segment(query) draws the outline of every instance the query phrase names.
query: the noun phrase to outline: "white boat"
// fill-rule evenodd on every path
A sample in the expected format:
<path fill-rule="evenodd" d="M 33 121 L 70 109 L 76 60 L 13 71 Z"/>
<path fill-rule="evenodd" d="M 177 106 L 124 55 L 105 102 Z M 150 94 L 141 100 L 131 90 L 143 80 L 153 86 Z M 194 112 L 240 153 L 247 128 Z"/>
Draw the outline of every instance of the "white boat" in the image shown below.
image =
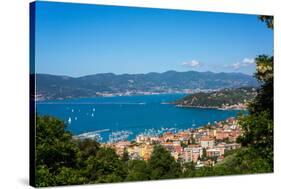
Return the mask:
<path fill-rule="evenodd" d="M 75 117 L 75 120 L 77 120 L 77 117 Z"/>
<path fill-rule="evenodd" d="M 71 117 L 69 117 L 68 122 L 70 125 L 71 123 Z"/>

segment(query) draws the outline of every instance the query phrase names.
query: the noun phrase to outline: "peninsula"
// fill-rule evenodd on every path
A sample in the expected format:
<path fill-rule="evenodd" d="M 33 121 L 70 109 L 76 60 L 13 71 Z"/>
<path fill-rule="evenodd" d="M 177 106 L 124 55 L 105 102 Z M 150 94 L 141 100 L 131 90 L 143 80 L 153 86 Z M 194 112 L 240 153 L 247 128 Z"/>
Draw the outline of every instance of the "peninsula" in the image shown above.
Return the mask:
<path fill-rule="evenodd" d="M 178 107 L 186 107 L 207 108 L 212 108 L 226 110 L 242 110 L 246 109 L 247 105 L 247 103 L 253 100 L 257 93 L 256 88 L 248 87 L 242 87 L 244 88 L 228 89 L 223 89 L 223 90 L 206 93 L 202 92 L 196 93 L 189 95 L 185 96 L 185 97 L 174 102 L 171 103 L 174 104 Z"/>

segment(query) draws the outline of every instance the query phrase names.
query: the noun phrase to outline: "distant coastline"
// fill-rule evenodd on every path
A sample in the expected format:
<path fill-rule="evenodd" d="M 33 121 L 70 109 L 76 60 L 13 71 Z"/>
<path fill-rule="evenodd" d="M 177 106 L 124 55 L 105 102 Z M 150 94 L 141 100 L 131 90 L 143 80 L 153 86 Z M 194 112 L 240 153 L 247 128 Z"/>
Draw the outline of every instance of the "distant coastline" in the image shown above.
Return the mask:
<path fill-rule="evenodd" d="M 110 73 L 103 73 L 74 78 L 74 77 L 43 74 L 36 74 L 36 100 L 50 100 L 76 98 L 83 98 L 101 96 L 125 96 L 143 94 L 149 94 L 147 95 L 156 94 L 187 93 L 210 92 L 224 89 L 225 88 L 234 88 L 246 86 L 252 86 L 256 87 L 259 85 L 256 80 L 256 79 L 248 75 L 240 73 L 223 73 L 203 72 L 189 71 L 185 72 L 169 71 L 161 73 L 133 74 L 126 74 L 118 75 Z"/>
<path fill-rule="evenodd" d="M 210 109 L 225 110 L 246 110 L 247 108 L 246 104 L 243 104 L 239 105 L 235 105 L 222 107 L 212 106 L 200 106 L 184 105 L 175 105 L 176 107 L 183 108 L 193 108 L 206 109 Z M 173 104 L 172 102 L 171 104 Z"/>
<path fill-rule="evenodd" d="M 159 93 L 155 92 L 140 92 L 132 94 L 116 93 L 104 94 L 100 94 L 96 96 L 86 97 L 70 97 L 54 99 L 48 99 L 42 98 L 40 94 L 35 96 L 35 100 L 37 103 L 53 101 L 68 100 L 82 99 L 97 98 L 105 98 L 118 97 L 122 97 L 139 96 L 144 96 L 157 95 L 161 95 L 178 94 L 189 95 L 194 93 L 196 92 L 192 92 L 188 93 L 180 91 L 176 91 L 174 92 L 163 92 Z M 164 102 L 161 104 L 171 104 L 168 102 Z M 205 91 L 206 92 L 211 90 L 200 90 L 201 92 Z"/>

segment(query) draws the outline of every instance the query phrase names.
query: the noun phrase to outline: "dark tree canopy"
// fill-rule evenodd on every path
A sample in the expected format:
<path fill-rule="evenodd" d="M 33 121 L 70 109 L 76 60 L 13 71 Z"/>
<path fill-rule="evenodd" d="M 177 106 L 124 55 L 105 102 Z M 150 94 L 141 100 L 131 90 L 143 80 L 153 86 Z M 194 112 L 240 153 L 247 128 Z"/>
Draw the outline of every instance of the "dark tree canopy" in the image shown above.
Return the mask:
<path fill-rule="evenodd" d="M 260 55 L 255 59 L 256 65 L 256 71 L 255 76 L 262 86 L 258 89 L 257 95 L 252 103 L 248 107 L 249 111 L 249 115 L 245 116 L 240 119 L 240 124 L 244 132 L 242 136 L 239 137 L 238 142 L 241 142 L 243 146 L 248 147 L 252 154 L 256 154 L 264 164 L 265 165 L 264 169 L 273 171 L 273 129 L 274 105 L 273 96 L 274 92 L 273 87 L 274 69 L 274 56 Z M 260 16 L 259 18 L 267 24 L 268 28 L 273 29 L 273 16 Z"/>
<path fill-rule="evenodd" d="M 175 178 L 179 177 L 180 173 L 180 169 L 179 165 L 171 155 L 169 151 L 162 146 L 161 145 L 158 145 L 154 146 L 153 152 L 149 161 L 148 160 L 148 165 L 151 171 L 151 179 L 162 179 Z"/>
<path fill-rule="evenodd" d="M 259 16 L 259 19 L 264 22 L 265 22 L 268 28 L 273 29 L 274 29 L 274 17 L 272 16 L 263 15 Z"/>

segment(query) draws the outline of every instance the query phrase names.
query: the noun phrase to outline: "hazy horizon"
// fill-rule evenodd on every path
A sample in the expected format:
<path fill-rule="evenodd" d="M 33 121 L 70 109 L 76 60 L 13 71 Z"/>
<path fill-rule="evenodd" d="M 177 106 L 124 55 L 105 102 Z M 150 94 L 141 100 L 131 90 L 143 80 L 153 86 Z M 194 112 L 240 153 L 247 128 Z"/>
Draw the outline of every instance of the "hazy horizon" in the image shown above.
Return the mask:
<path fill-rule="evenodd" d="M 166 70 L 168 71 L 160 72 L 156 72 L 150 71 L 152 72 L 138 73 L 122 73 L 106 72 L 95 73 L 84 75 L 75 76 L 63 74 L 41 73 L 35 73 L 38 74 L 47 75 L 62 76 L 76 78 L 88 76 L 92 75 L 103 74 L 112 74 L 120 76 L 121 75 L 127 75 L 125 74 L 133 75 L 146 74 L 155 73 L 160 74 L 168 72 L 176 72 L 180 73 L 189 72 L 194 72 L 205 73 L 210 72 L 215 74 L 219 74 L 223 73 L 228 74 L 242 74 L 250 76 L 253 76 L 253 74 L 249 74 L 240 72 L 221 72 L 205 71 L 198 71 L 192 70 L 182 71 L 170 70 Z"/>

